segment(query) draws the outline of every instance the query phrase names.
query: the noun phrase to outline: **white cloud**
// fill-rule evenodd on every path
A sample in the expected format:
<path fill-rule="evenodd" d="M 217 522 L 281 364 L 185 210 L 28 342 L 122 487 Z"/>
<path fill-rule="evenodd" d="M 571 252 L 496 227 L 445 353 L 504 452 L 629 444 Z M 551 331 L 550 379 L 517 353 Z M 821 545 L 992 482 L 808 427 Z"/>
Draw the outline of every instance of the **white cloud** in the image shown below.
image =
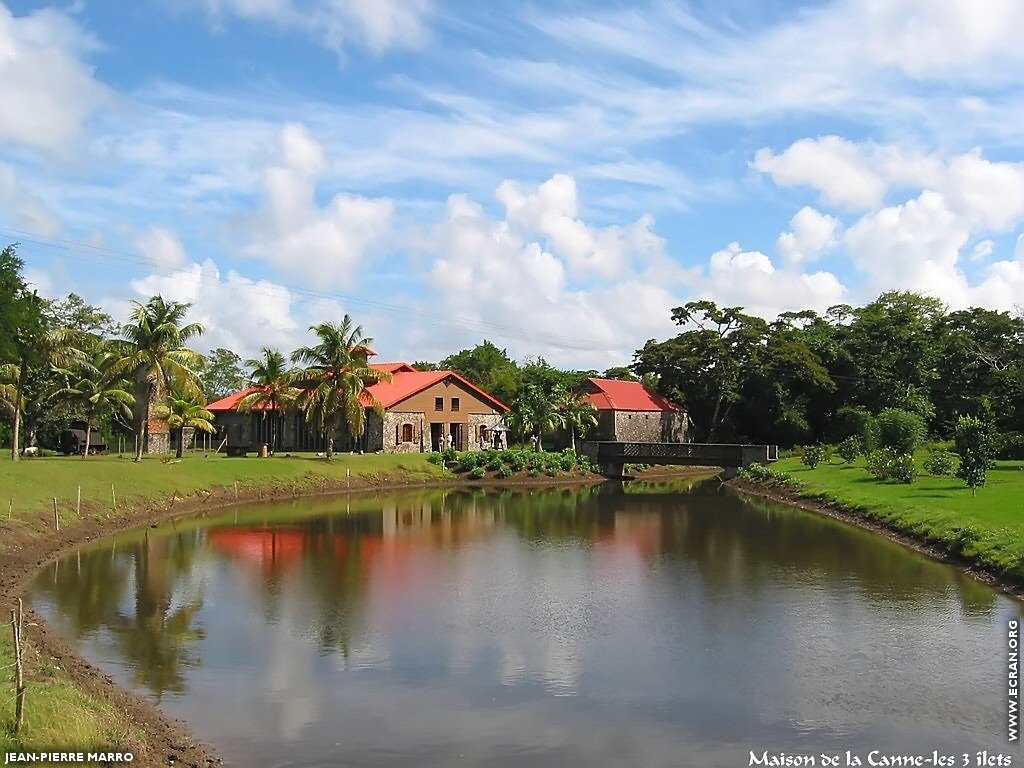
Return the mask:
<path fill-rule="evenodd" d="M 60 218 L 42 199 L 27 190 L 13 167 L 5 163 L 0 163 L 0 220 L 11 222 L 18 228 L 38 235 L 51 236 L 57 233 L 61 228 Z"/>
<path fill-rule="evenodd" d="M 136 247 L 147 260 L 154 266 L 158 268 L 180 268 L 188 262 L 188 257 L 182 244 L 175 234 L 164 228 L 153 226 L 147 232 L 136 239 Z"/>
<path fill-rule="evenodd" d="M 867 163 L 861 146 L 836 136 L 827 136 L 820 139 L 800 139 L 779 155 L 766 148 L 756 153 L 752 166 L 757 171 L 770 175 L 774 182 L 781 186 L 809 185 L 818 190 L 824 202 L 830 205 L 858 209 L 869 209 L 882 205 L 888 186 L 886 179 Z"/>
<path fill-rule="evenodd" d="M 303 2 L 296 0 L 203 0 L 207 10 L 216 20 L 228 14 L 252 21 L 271 22 L 287 28 L 299 29 L 310 35 L 326 48 L 340 53 L 347 46 L 357 44 L 379 54 L 391 48 L 418 48 L 424 44 L 430 37 L 427 19 L 433 7 L 427 0 L 310 0 Z"/>
<path fill-rule="evenodd" d="M 838 219 L 805 206 L 793 216 L 790 223 L 791 231 L 784 232 L 778 238 L 776 246 L 787 265 L 797 265 L 814 260 L 837 243 L 836 237 L 841 225 Z"/>
<path fill-rule="evenodd" d="M 847 291 L 835 275 L 826 271 L 806 273 L 794 268 L 778 269 L 768 256 L 758 251 L 745 251 L 735 242 L 711 255 L 705 275 L 701 282 L 700 294 L 702 298 L 709 298 L 723 305 L 744 307 L 747 312 L 770 319 L 784 311 L 810 308 L 820 311 L 847 300 Z"/>
<path fill-rule="evenodd" d="M 107 88 L 95 80 L 90 71 L 81 60 L 81 55 L 97 47 L 97 43 L 85 33 L 67 15 L 52 9 L 45 9 L 17 18 L 0 2 L 0 142 L 11 141 L 59 153 L 68 153 L 91 113 L 112 96 Z"/>
<path fill-rule="evenodd" d="M 970 239 L 970 229 L 951 209 L 940 193 L 926 191 L 916 198 L 865 216 L 849 229 L 844 239 L 846 248 L 855 265 L 867 278 L 869 290 L 876 292 L 897 288 L 922 292 L 939 297 L 955 305 L 961 305 L 966 301 L 968 284 L 958 265 L 960 251 Z"/>
<path fill-rule="evenodd" d="M 496 197 L 505 206 L 507 223 L 525 233 L 539 233 L 547 237 L 554 252 L 564 258 L 569 269 L 576 277 L 591 274 L 607 277 L 623 274 L 629 267 L 632 259 L 648 256 L 661 250 L 664 244 L 651 230 L 653 219 L 649 216 L 643 216 L 631 226 L 624 228 L 614 226 L 599 228 L 588 226 L 578 216 L 577 188 L 573 177 L 563 174 L 557 174 L 537 187 L 536 191 L 526 192 L 517 183 L 507 180 L 498 187 Z"/>
<path fill-rule="evenodd" d="M 322 147 L 301 124 L 289 124 L 281 132 L 281 164 L 270 168 L 264 174 L 263 185 L 267 200 L 265 208 L 252 222 L 254 239 L 244 252 L 269 262 L 282 272 L 313 281 L 319 286 L 346 286 L 354 283 L 365 266 L 368 250 L 380 242 L 390 228 L 394 207 L 390 200 L 337 194 L 321 208 L 316 201 L 316 181 L 325 171 L 327 163 Z"/>
<path fill-rule="evenodd" d="M 843 4 L 845 11 L 856 18 L 866 58 L 883 67 L 894 67 L 915 78 L 926 80 L 970 76 L 978 65 L 988 68 L 1021 60 L 1019 32 L 1024 25 L 1024 6 L 1016 0 L 944 0 L 938 3 L 931 0 L 853 0 Z"/>
<path fill-rule="evenodd" d="M 883 205 L 888 194 L 899 189 L 912 188 L 937 192 L 943 196 L 949 209 L 973 229 L 1007 231 L 1024 219 L 1024 163 L 987 160 L 979 148 L 951 157 L 923 153 L 893 145 L 880 145 L 870 142 L 855 143 L 837 136 L 826 136 L 816 139 L 801 139 L 779 154 L 767 149 L 758 150 L 752 168 L 769 175 L 780 186 L 806 185 L 818 190 L 824 203 L 859 210 L 875 210 Z"/>
<path fill-rule="evenodd" d="M 557 177 L 529 192 L 507 182 L 499 186 L 498 195 L 507 204 L 505 220 L 489 218 L 479 204 L 462 195 L 450 196 L 445 219 L 419 244 L 432 258 L 425 277 L 432 304 L 424 309 L 449 312 L 452 323 L 481 328 L 481 334 L 515 339 L 508 346 L 514 356 L 544 353 L 564 364 L 609 365 L 626 361 L 640 340 L 671 331 L 670 308 L 679 303 L 673 291 L 685 285 L 690 275 L 660 253 L 660 240 L 622 238 L 621 265 L 634 264 L 637 248 L 643 256 L 643 265 L 616 272 L 614 276 L 587 275 L 597 280 L 584 289 L 574 284 L 571 263 L 580 256 L 574 245 L 559 240 L 559 247 L 548 249 L 537 238 L 551 237 L 544 232 L 575 222 L 581 232 L 598 233 L 602 231 L 576 218 L 575 188 L 569 177 Z"/>
<path fill-rule="evenodd" d="M 131 282 L 131 288 L 143 302 L 153 295 L 159 294 L 170 300 L 186 302 L 192 305 L 188 315 L 189 322 L 199 322 L 207 329 L 198 346 L 202 348 L 224 347 L 235 351 L 244 357 L 255 356 L 261 346 L 277 347 L 287 351 L 296 345 L 301 325 L 295 317 L 292 292 L 267 280 L 253 280 L 230 270 L 225 276 L 211 259 L 200 264 L 193 263 L 167 275 L 151 275 Z M 112 306 L 118 302 L 110 301 L 103 306 Z"/>

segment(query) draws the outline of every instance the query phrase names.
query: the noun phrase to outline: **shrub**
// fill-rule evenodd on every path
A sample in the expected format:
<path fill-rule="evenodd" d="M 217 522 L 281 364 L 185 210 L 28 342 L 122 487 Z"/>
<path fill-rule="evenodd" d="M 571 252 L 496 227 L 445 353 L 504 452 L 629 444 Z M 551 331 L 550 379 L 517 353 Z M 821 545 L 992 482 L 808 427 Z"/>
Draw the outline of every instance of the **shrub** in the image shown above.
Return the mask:
<path fill-rule="evenodd" d="M 956 465 L 956 457 L 950 452 L 943 450 L 934 450 L 923 460 L 923 467 L 927 473 L 933 476 L 952 476 Z"/>
<path fill-rule="evenodd" d="M 527 456 L 521 451 L 509 451 L 505 458 L 514 471 L 521 471 L 526 467 L 527 461 Z"/>
<path fill-rule="evenodd" d="M 961 459 L 956 473 L 972 490 L 972 496 L 976 494 L 977 487 L 985 485 L 987 477 L 987 472 L 991 464 L 992 443 L 989 425 L 974 416 L 960 416 L 956 424 L 954 441 L 956 452 Z"/>
<path fill-rule="evenodd" d="M 454 447 L 445 449 L 442 455 L 445 463 L 449 463 L 454 462 L 457 458 L 457 453 Z"/>
<path fill-rule="evenodd" d="M 570 471 L 577 465 L 577 454 L 571 449 L 567 449 L 560 454 L 558 454 L 557 463 L 559 470 L 566 472 Z"/>
<path fill-rule="evenodd" d="M 444 461 L 444 457 L 442 453 L 438 452 L 432 452 L 427 456 L 427 461 L 432 464 L 441 465 Z"/>
<path fill-rule="evenodd" d="M 813 469 L 817 467 L 825 458 L 825 451 L 822 445 L 807 446 L 803 449 L 802 460 L 803 464 Z"/>
<path fill-rule="evenodd" d="M 912 454 L 898 452 L 890 448 L 881 448 L 870 452 L 866 457 L 867 469 L 872 475 L 881 480 L 895 480 L 902 483 L 912 483 L 918 474 Z"/>
<path fill-rule="evenodd" d="M 486 472 L 483 466 L 475 466 L 469 473 L 469 478 L 474 479 L 481 479 L 485 477 Z"/>
<path fill-rule="evenodd" d="M 866 467 L 868 472 L 879 479 L 886 479 L 890 477 L 891 465 L 895 457 L 895 453 L 890 449 L 877 449 L 869 452 L 866 456 Z"/>
<path fill-rule="evenodd" d="M 507 465 L 502 464 L 498 467 L 497 472 L 497 476 L 500 478 L 508 478 L 513 474 L 513 470 Z"/>
<path fill-rule="evenodd" d="M 791 476 L 780 470 L 775 470 L 771 468 L 755 462 L 739 470 L 740 476 L 749 481 L 773 484 L 785 484 L 793 482 Z"/>
<path fill-rule="evenodd" d="M 836 450 L 845 463 L 852 463 L 863 451 L 863 447 L 861 438 L 856 436 L 850 436 L 841 441 Z"/>
<path fill-rule="evenodd" d="M 925 425 L 923 420 L 919 415 L 898 408 L 890 408 L 882 411 L 875 420 L 875 426 L 877 434 L 877 443 L 880 448 L 889 448 L 900 454 L 912 454 L 925 437 Z"/>
<path fill-rule="evenodd" d="M 527 470 L 527 475 L 530 477 L 536 477 L 539 475 L 539 471 L 535 468 L 532 467 Z"/>
<path fill-rule="evenodd" d="M 895 480 L 900 483 L 909 484 L 913 483 L 917 476 L 917 470 L 913 454 L 905 453 L 896 455 L 891 466 L 891 479 Z"/>

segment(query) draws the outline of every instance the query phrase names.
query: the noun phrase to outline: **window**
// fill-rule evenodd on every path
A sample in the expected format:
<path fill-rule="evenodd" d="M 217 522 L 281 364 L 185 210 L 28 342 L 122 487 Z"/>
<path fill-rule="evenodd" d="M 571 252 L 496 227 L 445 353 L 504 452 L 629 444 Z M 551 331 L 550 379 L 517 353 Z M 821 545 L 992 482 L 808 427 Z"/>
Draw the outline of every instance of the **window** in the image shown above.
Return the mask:
<path fill-rule="evenodd" d="M 460 398 L 456 397 L 451 397 L 451 411 L 456 412 L 460 411 Z"/>
<path fill-rule="evenodd" d="M 413 425 L 410 423 L 406 423 L 402 425 L 402 430 L 401 434 L 402 438 L 402 442 L 409 443 L 413 441 Z"/>
<path fill-rule="evenodd" d="M 434 406 L 435 411 L 442 411 L 444 406 L 444 401 L 443 397 L 435 397 L 435 401 Z"/>

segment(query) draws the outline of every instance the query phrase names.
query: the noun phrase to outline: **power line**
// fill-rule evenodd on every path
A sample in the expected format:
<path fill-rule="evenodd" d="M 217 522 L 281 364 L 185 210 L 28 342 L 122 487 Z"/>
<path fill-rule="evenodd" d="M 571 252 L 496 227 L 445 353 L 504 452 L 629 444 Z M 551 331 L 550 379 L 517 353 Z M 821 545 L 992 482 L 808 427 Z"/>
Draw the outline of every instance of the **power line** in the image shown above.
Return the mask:
<path fill-rule="evenodd" d="M 452 315 L 435 313 L 416 308 L 305 287 L 281 283 L 265 285 L 261 281 L 239 276 L 246 282 L 229 286 L 231 290 L 242 291 L 253 295 L 280 296 L 280 289 L 307 300 L 333 300 L 355 308 L 365 309 L 373 315 L 413 321 L 422 325 L 453 330 L 470 331 L 496 337 L 539 342 L 564 348 L 585 351 L 619 351 L 604 341 L 541 331 L 528 330 L 518 326 Z M 165 260 L 145 257 L 135 252 L 125 251 L 0 226 L 0 232 L 12 237 L 20 243 L 32 246 L 31 251 L 38 254 L 108 267 L 131 268 L 166 276 L 181 272 L 183 265 Z M 211 286 L 224 287 L 225 283 L 218 278 L 210 277 L 200 268 L 196 281 Z"/>

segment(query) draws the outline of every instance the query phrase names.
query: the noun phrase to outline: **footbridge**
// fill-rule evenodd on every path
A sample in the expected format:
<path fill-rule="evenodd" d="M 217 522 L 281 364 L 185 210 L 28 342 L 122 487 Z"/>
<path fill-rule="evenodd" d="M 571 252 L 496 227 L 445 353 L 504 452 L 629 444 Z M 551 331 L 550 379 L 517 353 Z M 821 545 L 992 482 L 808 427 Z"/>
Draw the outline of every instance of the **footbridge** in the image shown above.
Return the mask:
<path fill-rule="evenodd" d="M 624 464 L 643 464 L 716 466 L 724 468 L 727 477 L 735 476 L 739 469 L 753 463 L 766 464 L 778 460 L 778 445 L 624 442 L 602 441 L 589 441 L 582 444 L 580 451 L 598 464 L 603 474 L 609 477 L 622 477 Z"/>

